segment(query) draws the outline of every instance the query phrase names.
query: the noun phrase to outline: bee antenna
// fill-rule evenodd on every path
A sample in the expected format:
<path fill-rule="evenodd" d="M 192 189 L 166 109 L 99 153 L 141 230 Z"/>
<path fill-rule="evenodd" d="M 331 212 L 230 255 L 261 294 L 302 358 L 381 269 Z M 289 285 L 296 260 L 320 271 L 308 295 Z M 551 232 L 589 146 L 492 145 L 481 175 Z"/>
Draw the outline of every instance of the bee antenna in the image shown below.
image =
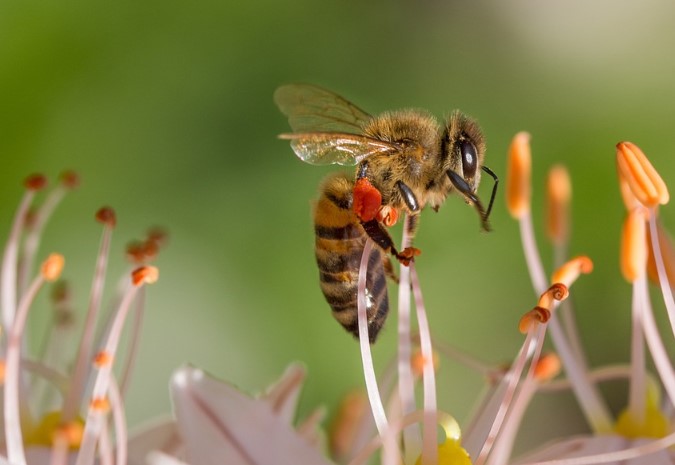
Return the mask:
<path fill-rule="evenodd" d="M 463 178 L 452 170 L 448 170 L 447 174 L 454 187 L 471 201 L 479 214 L 481 218 L 481 227 L 488 233 L 491 229 L 488 221 L 488 217 L 480 199 L 472 192 L 471 188 Z"/>
<path fill-rule="evenodd" d="M 499 183 L 499 180 L 497 176 L 491 169 L 486 166 L 482 166 L 481 169 L 493 178 L 494 183 L 489 203 L 488 208 L 485 215 L 486 221 L 489 217 L 494 203 L 497 191 L 497 187 Z"/>

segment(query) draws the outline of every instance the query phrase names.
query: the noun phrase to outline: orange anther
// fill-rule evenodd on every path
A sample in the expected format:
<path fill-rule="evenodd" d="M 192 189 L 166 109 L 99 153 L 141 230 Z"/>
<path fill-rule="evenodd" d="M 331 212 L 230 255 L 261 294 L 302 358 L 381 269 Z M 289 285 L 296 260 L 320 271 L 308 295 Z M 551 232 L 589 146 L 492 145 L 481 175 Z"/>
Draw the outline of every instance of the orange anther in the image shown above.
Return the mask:
<path fill-rule="evenodd" d="M 424 369 L 426 363 L 431 363 L 435 372 L 437 370 L 439 366 L 440 360 L 435 350 L 432 355 L 432 360 L 428 360 L 428 358 L 424 357 L 420 349 L 412 355 L 411 360 L 411 365 L 413 374 L 417 376 L 422 376 Z"/>
<path fill-rule="evenodd" d="M 617 165 L 620 178 L 625 180 L 634 196 L 644 205 L 648 207 L 654 207 L 659 204 L 666 204 L 669 200 L 669 192 L 663 180 L 639 147 L 629 142 L 620 142 L 617 146 Z"/>
<path fill-rule="evenodd" d="M 506 195 L 507 207 L 512 217 L 518 219 L 530 212 L 531 188 L 531 153 L 529 141 L 531 136 L 526 132 L 519 132 L 513 139 L 509 148 L 507 172 Z"/>
<path fill-rule="evenodd" d="M 51 253 L 48 257 L 43 263 L 41 269 L 41 273 L 43 277 L 46 281 L 52 282 L 57 280 L 61 273 L 64 266 L 65 261 L 63 255 L 55 253 Z"/>
<path fill-rule="evenodd" d="M 143 284 L 151 284 L 157 281 L 159 276 L 159 272 L 157 267 L 152 266 L 143 266 L 138 268 L 132 272 L 132 282 L 135 286 L 139 286 Z"/>
<path fill-rule="evenodd" d="M 102 352 L 97 353 L 94 357 L 93 363 L 96 368 L 100 368 L 104 366 L 112 364 L 114 357 L 109 353 L 105 351 L 100 351 Z"/>
<path fill-rule="evenodd" d="M 97 411 L 101 413 L 105 413 L 110 410 L 110 405 L 109 401 L 107 397 L 98 397 L 100 398 L 95 398 L 91 400 L 90 407 L 91 409 Z"/>
<path fill-rule="evenodd" d="M 534 367 L 534 376 L 538 381 L 542 382 L 551 380 L 559 374 L 561 370 L 561 362 L 559 357 L 553 353 L 549 353 L 541 356 Z"/>
<path fill-rule="evenodd" d="M 569 229 L 569 205 L 572 191 L 570 178 L 565 166 L 557 165 L 550 170 L 547 180 L 547 233 L 552 242 L 556 244 L 562 244 L 567 240 Z"/>
<path fill-rule="evenodd" d="M 551 312 L 547 309 L 542 307 L 536 307 L 531 310 L 523 315 L 520 320 L 518 326 L 520 332 L 524 334 L 530 331 L 534 326 L 538 324 L 542 324 L 548 322 L 551 316 Z"/>
<path fill-rule="evenodd" d="M 538 306 L 544 308 L 551 309 L 554 301 L 561 301 L 566 299 L 569 295 L 569 291 L 566 285 L 559 283 L 554 283 L 543 293 L 541 295 L 538 302 Z"/>
<path fill-rule="evenodd" d="M 78 448 L 82 441 L 84 430 L 84 424 L 80 421 L 74 421 L 60 425 L 55 432 L 54 442 L 61 441 L 66 444 L 71 448 Z"/>
<path fill-rule="evenodd" d="M 383 224 L 388 227 L 394 226 L 398 220 L 399 214 L 398 210 L 392 207 L 386 205 L 381 207 L 379 211 L 378 210 L 377 220 Z"/>
<path fill-rule="evenodd" d="M 621 247 L 621 271 L 625 279 L 631 283 L 635 281 L 645 273 L 647 262 L 648 253 L 646 223 L 647 218 L 644 208 L 638 207 L 629 212 L 624 222 L 622 230 Z"/>
<path fill-rule="evenodd" d="M 359 390 L 355 390 L 344 396 L 339 405 L 337 412 L 329 428 L 328 434 L 330 447 L 333 456 L 339 459 L 349 456 L 355 450 L 360 447 L 358 443 L 359 435 L 358 433 L 362 427 L 364 420 L 370 413 L 368 399 L 364 392 Z"/>
<path fill-rule="evenodd" d="M 4 360 L 0 360 L 0 385 L 4 385 L 5 378 L 5 374 L 6 364 Z"/>
<path fill-rule="evenodd" d="M 593 269 L 593 262 L 588 256 L 580 256 L 568 261 L 555 271 L 551 278 L 551 282 L 565 284 L 565 286 L 570 287 L 574 281 L 578 278 L 580 274 L 589 274 Z"/>

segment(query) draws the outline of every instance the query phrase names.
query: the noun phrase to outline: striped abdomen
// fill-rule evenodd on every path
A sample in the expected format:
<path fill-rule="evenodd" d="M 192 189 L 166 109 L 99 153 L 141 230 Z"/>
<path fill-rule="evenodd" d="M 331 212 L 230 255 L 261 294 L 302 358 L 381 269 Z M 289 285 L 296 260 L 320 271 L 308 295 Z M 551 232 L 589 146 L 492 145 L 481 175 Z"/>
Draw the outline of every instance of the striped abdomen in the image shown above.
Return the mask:
<path fill-rule="evenodd" d="M 352 211 L 352 198 L 353 182 L 341 173 L 328 176 L 323 182 L 320 189 L 320 197 L 314 210 L 314 220 L 316 240 L 315 247 L 316 257 L 320 275 L 320 287 L 332 310 L 333 316 L 348 331 L 358 338 L 357 303 L 357 288 L 360 263 L 367 236 L 358 219 Z M 386 318 L 388 310 L 388 299 L 384 266 L 385 254 L 380 248 L 375 246 L 370 253 L 366 283 L 367 311 L 370 343 L 374 342 Z"/>

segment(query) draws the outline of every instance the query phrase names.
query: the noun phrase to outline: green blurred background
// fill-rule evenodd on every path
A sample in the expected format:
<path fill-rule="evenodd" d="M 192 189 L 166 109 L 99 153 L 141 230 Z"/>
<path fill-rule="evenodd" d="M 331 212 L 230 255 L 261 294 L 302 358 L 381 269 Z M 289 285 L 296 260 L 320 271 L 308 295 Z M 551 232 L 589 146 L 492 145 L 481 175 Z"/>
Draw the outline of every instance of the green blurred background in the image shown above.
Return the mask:
<path fill-rule="evenodd" d="M 123 245 L 157 223 L 170 229 L 171 242 L 158 261 L 162 278 L 148 293 L 148 309 L 137 369 L 127 404 L 130 424 L 137 425 L 170 409 L 167 385 L 171 371 L 184 362 L 193 363 L 248 390 L 258 390 L 276 377 L 290 361 L 302 360 L 310 371 L 301 403 L 301 415 L 322 403 L 332 409 L 346 389 L 362 385 L 358 344 L 334 322 L 317 286 L 310 207 L 319 180 L 332 169 L 303 165 L 276 135 L 289 127 L 271 100 L 274 89 L 285 82 L 310 82 L 332 89 L 371 113 L 404 107 L 425 107 L 441 118 L 457 107 L 480 120 L 488 141 L 487 165 L 506 180 L 505 155 L 510 138 L 519 130 L 532 132 L 535 222 L 546 264 L 552 252 L 541 233 L 544 178 L 549 167 L 560 162 L 570 167 L 574 187 L 572 254 L 585 253 L 593 257 L 597 269 L 572 289 L 580 325 L 594 365 L 627 360 L 630 290 L 618 273 L 619 231 L 623 214 L 615 177 L 614 144 L 629 139 L 642 147 L 671 186 L 675 183 L 673 122 L 675 117 L 674 3 L 667 1 L 491 1 L 255 2 L 181 1 L 104 3 L 76 1 L 3 2 L 0 7 L 0 219 L 7 231 L 26 175 L 37 170 L 53 176 L 69 167 L 81 173 L 83 185 L 64 202 L 48 229 L 41 254 L 57 249 L 67 256 L 66 276 L 75 283 L 78 308 L 85 307 L 100 232 L 92 217 L 100 205 L 114 205 L 119 215 L 110 274 L 117 276 L 124 268 Z M 516 328 L 518 317 L 536 303 L 520 248 L 517 224 L 506 214 L 502 188 L 492 219 L 494 233 L 481 234 L 475 212 L 457 199 L 450 199 L 438 214 L 425 211 L 416 243 L 423 251 L 418 267 L 434 336 L 494 363 L 511 360 L 523 339 Z M 440 406 L 465 420 L 483 380 L 446 359 L 440 370 Z M 579 414 L 569 397 L 547 395 L 535 403 L 532 418 L 547 418 L 528 441 L 579 428 Z M 374 348 L 377 366 L 382 367 L 395 355 L 395 315 Z M 39 308 L 32 316 L 33 337 L 40 335 L 47 315 Z M 623 389 L 609 389 L 614 408 L 623 406 Z M 664 208 L 661 216 L 672 229 L 675 219 L 672 209 Z M 480 192 L 485 199 L 491 186 L 486 181 Z"/>

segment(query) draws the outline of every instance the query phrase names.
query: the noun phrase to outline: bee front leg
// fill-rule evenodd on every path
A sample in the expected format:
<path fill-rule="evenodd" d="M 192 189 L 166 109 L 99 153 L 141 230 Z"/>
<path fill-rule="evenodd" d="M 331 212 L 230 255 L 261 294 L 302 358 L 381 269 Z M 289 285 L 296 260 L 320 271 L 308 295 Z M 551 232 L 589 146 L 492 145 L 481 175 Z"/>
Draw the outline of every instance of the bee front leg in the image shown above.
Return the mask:
<path fill-rule="evenodd" d="M 407 267 L 412 259 L 421 253 L 419 249 L 412 247 L 408 247 L 403 250 L 404 251 L 398 252 L 389 233 L 384 228 L 381 223 L 375 219 L 373 220 L 360 222 L 368 236 L 386 252 L 395 256 L 401 264 Z"/>

